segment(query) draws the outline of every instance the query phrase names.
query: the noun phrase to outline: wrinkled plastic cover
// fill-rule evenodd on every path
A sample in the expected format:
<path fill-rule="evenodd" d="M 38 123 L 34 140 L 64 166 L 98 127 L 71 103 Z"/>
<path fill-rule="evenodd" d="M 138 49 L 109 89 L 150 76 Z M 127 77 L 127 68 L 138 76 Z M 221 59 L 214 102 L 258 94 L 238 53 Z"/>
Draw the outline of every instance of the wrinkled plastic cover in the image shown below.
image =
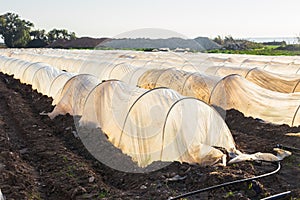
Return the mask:
<path fill-rule="evenodd" d="M 277 124 L 287 124 L 291 126 L 300 126 L 300 121 L 298 112 L 298 108 L 300 104 L 300 93 L 281 93 L 268 90 L 260 87 L 250 82 L 246 81 L 240 76 L 236 75 L 232 75 L 223 79 L 215 88 L 211 96 L 211 104 L 218 105 L 222 102 L 224 102 L 224 96 L 226 96 L 226 104 L 222 104 L 223 109 L 227 110 L 233 108 L 238 110 L 246 116 L 250 116 L 254 118 L 258 118 L 263 120 L 267 122 L 271 122 Z"/>
<path fill-rule="evenodd" d="M 186 99 L 172 90 L 163 88 L 150 91 L 135 87 L 131 87 L 120 81 L 108 81 L 100 84 L 90 92 L 86 100 L 80 124 L 94 128 L 100 127 L 114 145 L 122 150 L 122 152 L 128 155 L 141 166 L 144 167 L 155 161 L 176 161 L 211 165 L 218 161 L 224 154 L 213 146 L 223 147 L 229 151 L 235 150 L 234 141 L 225 123 L 216 111 L 206 104 L 196 99 Z"/>
<path fill-rule="evenodd" d="M 48 114 L 51 118 L 55 117 L 57 114 L 66 114 L 68 113 L 74 116 L 78 115 L 82 115 L 83 110 L 84 106 L 85 100 L 90 91 L 100 82 L 95 76 L 83 74 L 81 74 L 74 76 L 70 76 L 70 78 L 66 81 L 61 90 L 56 96 L 55 103 L 57 102 L 57 104 L 52 113 Z"/>
<path fill-rule="evenodd" d="M 165 70 L 150 70 L 144 73 L 140 78 L 138 84 L 141 87 L 148 89 L 152 89 L 158 87 L 167 87 L 177 91 L 183 95 L 197 98 L 209 104 L 223 108 L 224 110 L 235 109 L 241 111 L 245 116 L 249 116 L 261 119 L 267 122 L 278 124 L 287 124 L 291 126 L 298 126 L 299 124 L 298 108 L 300 104 L 300 93 L 282 93 L 276 92 L 260 87 L 253 83 L 238 75 L 231 75 L 223 77 L 224 78 L 194 73 L 190 73 L 178 70 L 170 69 Z"/>
<path fill-rule="evenodd" d="M 261 87 L 274 91 L 286 93 L 300 92 L 300 88 L 299 84 L 300 80 L 300 75 L 296 74 L 292 75 L 292 74 L 287 75 L 274 73 L 258 68 L 245 68 L 225 67 L 211 67 L 207 69 L 206 73 L 223 77 L 230 75 L 235 74 L 241 75 L 249 81 Z"/>

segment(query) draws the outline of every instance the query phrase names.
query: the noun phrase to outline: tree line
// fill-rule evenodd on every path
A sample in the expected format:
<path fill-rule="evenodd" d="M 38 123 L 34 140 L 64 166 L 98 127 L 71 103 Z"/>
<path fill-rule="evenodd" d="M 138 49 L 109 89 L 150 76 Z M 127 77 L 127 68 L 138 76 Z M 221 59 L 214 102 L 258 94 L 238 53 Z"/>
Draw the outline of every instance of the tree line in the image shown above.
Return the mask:
<path fill-rule="evenodd" d="M 44 30 L 34 29 L 34 25 L 32 22 L 21 19 L 19 15 L 14 13 L 8 13 L 0 15 L 0 34 L 3 39 L 6 46 L 12 48 L 36 47 L 43 47 L 54 42 L 59 39 L 69 40 L 76 39 L 76 34 L 67 30 L 63 29 L 54 29 L 47 32 Z"/>

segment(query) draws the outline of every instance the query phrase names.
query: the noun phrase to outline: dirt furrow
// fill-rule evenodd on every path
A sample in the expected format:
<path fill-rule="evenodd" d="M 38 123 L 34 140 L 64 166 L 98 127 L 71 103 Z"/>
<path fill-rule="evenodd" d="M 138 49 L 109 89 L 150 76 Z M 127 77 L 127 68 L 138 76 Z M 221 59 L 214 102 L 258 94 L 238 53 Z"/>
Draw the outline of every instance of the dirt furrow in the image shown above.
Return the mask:
<path fill-rule="evenodd" d="M 41 118 L 46 116 L 40 116 L 39 114 L 32 111 L 31 104 L 27 99 L 23 99 L 20 93 L 6 87 L 5 84 L 9 84 L 9 79 L 2 79 L 0 85 L 1 95 L 1 110 L 2 118 L 5 128 L 1 130 L 10 137 L 11 145 L 14 151 L 12 155 L 16 156 L 24 163 L 23 167 L 27 169 L 30 178 L 27 185 L 19 190 L 25 191 L 19 194 L 22 196 L 10 196 L 10 194 L 16 194 L 3 187 L 3 192 L 8 198 L 21 199 L 67 199 L 84 198 L 89 199 L 110 192 L 109 187 L 104 184 L 101 179 L 86 163 L 82 162 L 80 157 L 68 150 L 59 139 L 54 136 L 53 129 L 42 122 Z M 11 163 L 17 167 L 16 171 L 21 167 L 19 163 Z M 17 175 L 14 179 L 18 179 Z"/>
<path fill-rule="evenodd" d="M 0 187 L 5 196 L 9 199 L 100 199 L 104 198 L 111 199 L 166 199 L 170 196 L 230 181 L 261 174 L 274 170 L 273 166 L 250 162 L 240 163 L 225 167 L 202 167 L 198 165 L 181 164 L 176 162 L 158 171 L 144 174 L 133 174 L 116 171 L 95 160 L 84 147 L 80 140 L 75 137 L 71 131 L 76 131 L 72 116 L 59 116 L 52 121 L 46 116 L 38 115 L 43 111 L 47 112 L 52 110 L 51 99 L 32 90 L 30 86 L 22 84 L 17 80 L 0 73 L 0 168 L 1 172 Z M 283 167 L 279 174 L 256 181 L 239 184 L 207 192 L 192 197 L 189 199 L 259 199 L 266 196 L 292 189 L 292 197 L 300 197 L 300 181 L 298 177 L 300 170 L 299 166 L 300 160 L 299 154 L 295 152 L 292 156 L 281 163 Z M 299 132 L 300 128 L 292 128 L 285 125 L 281 126 L 263 123 L 259 120 L 244 117 L 240 112 L 232 110 L 226 113 L 226 121 L 240 150 L 249 153 L 260 151 L 267 152 L 272 152 L 272 148 L 278 143 L 300 148 L 299 138 L 293 138 L 285 136 L 285 132 Z M 177 181 L 168 181 L 177 176 L 184 178 Z"/>

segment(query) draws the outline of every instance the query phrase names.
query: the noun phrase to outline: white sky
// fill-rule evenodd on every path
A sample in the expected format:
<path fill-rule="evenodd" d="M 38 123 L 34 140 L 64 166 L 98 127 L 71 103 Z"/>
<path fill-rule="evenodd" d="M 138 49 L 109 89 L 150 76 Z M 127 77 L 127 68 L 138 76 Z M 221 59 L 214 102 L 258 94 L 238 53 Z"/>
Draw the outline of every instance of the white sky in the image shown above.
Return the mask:
<path fill-rule="evenodd" d="M 294 37 L 300 33 L 300 0 L 79 0 L 46 0 L 42 1 L 34 0 L 0 0 L 0 15 L 9 12 L 13 12 L 18 13 L 21 17 L 29 20 L 34 23 L 36 28 L 49 30 L 53 28 L 64 28 L 76 32 L 78 36 L 107 37 L 112 37 L 127 31 L 143 28 L 159 28 L 168 29 L 179 33 L 191 38 L 199 36 L 207 36 L 212 38 L 218 35 L 224 36 L 231 35 L 238 38 L 257 37 Z"/>

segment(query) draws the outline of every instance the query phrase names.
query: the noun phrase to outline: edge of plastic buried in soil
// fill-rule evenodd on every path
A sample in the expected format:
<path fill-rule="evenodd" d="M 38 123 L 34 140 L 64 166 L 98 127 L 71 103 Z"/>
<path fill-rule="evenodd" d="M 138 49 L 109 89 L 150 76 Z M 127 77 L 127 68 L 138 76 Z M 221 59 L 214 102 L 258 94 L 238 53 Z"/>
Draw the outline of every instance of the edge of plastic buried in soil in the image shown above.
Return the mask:
<path fill-rule="evenodd" d="M 141 91 L 141 88 L 135 86 L 138 79 L 132 80 L 135 74 L 140 72 L 140 76 L 146 69 L 168 69 L 170 68 L 187 71 L 193 73 L 204 73 L 208 67 L 213 66 L 208 55 L 204 53 L 199 53 L 200 50 L 205 50 L 205 48 L 195 40 L 189 39 L 181 34 L 168 30 L 162 29 L 148 28 L 126 32 L 116 36 L 113 41 L 107 40 L 101 43 L 92 51 L 86 57 L 84 63 L 92 60 L 100 63 L 103 68 L 101 73 L 93 74 L 99 78 L 100 82 L 115 79 L 122 81 L 129 86 L 133 90 L 132 94 L 120 103 L 120 101 L 112 102 L 111 109 L 113 113 L 113 119 L 108 119 L 115 123 L 122 130 L 122 134 L 135 138 L 139 138 L 142 143 L 148 139 L 162 133 L 163 125 L 157 127 L 158 119 L 166 118 L 173 103 L 169 104 L 164 113 L 161 113 L 160 101 L 151 105 L 147 105 L 147 124 L 143 125 L 135 122 L 141 122 L 133 116 L 131 116 L 133 110 L 137 112 L 139 111 L 134 109 L 138 103 L 140 108 L 143 109 L 143 99 L 147 99 L 147 94 L 140 96 L 135 96 L 135 91 Z M 95 158 L 102 163 L 111 168 L 120 171 L 132 173 L 145 173 L 158 170 L 169 165 L 172 162 L 155 161 L 148 165 L 142 167 L 138 166 L 136 162 L 132 161 L 131 157 L 122 153 L 121 149 L 114 146 L 108 141 L 107 137 L 100 128 L 93 128 L 85 126 L 79 126 L 80 117 L 74 117 L 74 119 L 78 135 L 86 148 L 91 154 Z M 152 47 L 160 52 L 150 52 L 144 53 L 140 51 L 117 50 L 107 51 L 107 55 L 102 53 L 99 57 L 99 52 L 104 50 L 111 49 L 109 45 L 115 46 L 117 41 L 123 45 L 121 49 L 135 49 L 134 47 L 128 48 L 129 42 L 123 38 L 129 38 L 139 40 L 139 38 L 147 38 L 155 40 L 159 48 Z M 194 112 L 192 116 L 197 116 L 198 109 L 189 107 L 189 109 L 181 109 L 181 118 L 176 123 L 181 124 L 186 120 L 184 116 L 191 116 L 190 111 Z M 122 65 L 126 68 L 121 75 L 115 76 L 113 72 L 119 65 Z M 223 109 L 217 109 L 224 120 L 227 113 Z M 188 44 L 174 44 L 170 38 L 174 41 L 178 38 L 182 38 L 176 41 L 184 41 Z M 112 99 L 116 98 L 120 98 L 120 94 L 114 92 Z M 158 39 L 169 39 L 168 43 L 163 43 Z M 180 48 L 180 52 L 173 51 L 176 47 Z M 151 47 L 144 44 L 143 49 L 147 49 Z M 164 90 L 168 91 L 171 89 L 162 88 L 160 92 Z M 145 89 L 147 93 L 154 93 L 160 90 L 149 92 Z M 138 134 L 142 132 L 147 134 L 141 136 Z M 134 64 L 139 58 L 139 65 Z M 161 152 L 151 152 L 151 154 L 158 154 Z M 226 99 L 224 95 L 224 102 L 221 103 L 225 105 Z M 197 123 L 189 123 L 194 127 Z M 171 51 L 167 49 L 172 44 Z M 132 69 L 140 68 L 136 71 L 132 71 Z M 188 130 L 197 130 L 191 127 Z M 168 141 L 169 145 L 173 141 Z M 191 145 L 187 143 L 186 147 Z M 162 52 L 158 49 L 166 51 Z M 142 56 L 141 60 L 138 56 Z M 175 133 L 177 138 L 179 135 Z M 135 154 L 136 152 L 128 152 Z M 194 135 L 198 134 L 195 131 Z"/>

